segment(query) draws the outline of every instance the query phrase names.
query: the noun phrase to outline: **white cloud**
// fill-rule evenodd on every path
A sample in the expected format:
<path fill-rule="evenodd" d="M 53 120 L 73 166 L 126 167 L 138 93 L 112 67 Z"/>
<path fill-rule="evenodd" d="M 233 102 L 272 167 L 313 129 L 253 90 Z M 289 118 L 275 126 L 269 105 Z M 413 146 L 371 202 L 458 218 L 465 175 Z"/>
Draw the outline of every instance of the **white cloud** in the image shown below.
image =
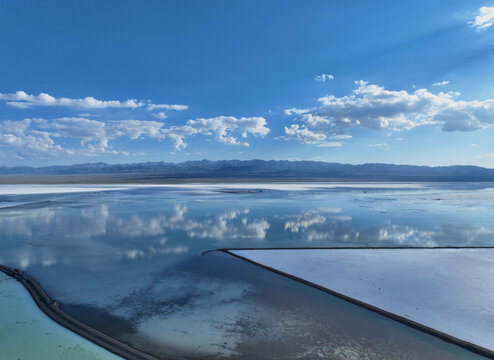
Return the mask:
<path fill-rule="evenodd" d="M 106 138 L 106 126 L 105 122 L 85 118 L 67 117 L 49 120 L 43 119 L 32 119 L 33 123 L 36 123 L 38 128 L 42 129 L 50 133 L 51 137 L 68 138 L 72 137 L 81 139 L 82 142 L 92 141 L 95 139 L 100 139 L 102 140 Z"/>
<path fill-rule="evenodd" d="M 372 129 L 408 129 L 417 125 L 407 115 L 419 111 L 416 107 L 419 106 L 421 101 L 426 100 L 430 93 L 425 90 L 417 90 L 413 95 L 405 91 L 388 91 L 383 87 L 375 85 L 370 85 L 366 82 L 360 81 L 356 83 L 358 87 L 352 91 L 352 95 L 339 98 L 333 95 L 325 96 L 318 100 L 322 104 L 317 113 L 313 118 L 316 119 L 318 124 L 324 124 L 328 127 L 332 127 L 339 131 L 338 129 L 357 126 Z"/>
<path fill-rule="evenodd" d="M 473 131 L 494 125 L 494 99 L 465 101 L 457 99 L 458 93 L 450 92 L 433 93 L 425 89 L 418 89 L 413 92 L 388 90 L 382 86 L 370 84 L 364 81 L 356 81 L 357 86 L 350 95 L 339 97 L 329 95 L 319 99 L 320 106 L 308 113 L 304 113 L 297 119 L 297 123 L 285 128 L 285 133 L 287 137 L 306 143 L 317 143 L 332 137 L 346 135 L 352 128 L 361 128 L 373 130 L 401 131 L 411 129 L 418 126 L 437 124 L 441 125 L 443 131 Z"/>
<path fill-rule="evenodd" d="M 488 153 L 486 154 L 485 154 L 477 156 L 477 158 L 481 158 L 494 159 L 494 153 Z"/>
<path fill-rule="evenodd" d="M 55 106 L 82 109 L 95 109 L 118 108 L 122 108 L 135 109 L 145 107 L 149 110 L 160 109 L 174 110 L 179 111 L 187 109 L 189 106 L 183 105 L 153 104 L 149 101 L 144 101 L 133 99 L 129 99 L 124 101 L 114 100 L 99 100 L 92 97 L 78 98 L 69 98 L 65 97 L 57 98 L 45 93 L 41 93 L 37 95 L 30 95 L 23 91 L 16 91 L 18 92 L 8 94 L 0 93 L 0 100 L 5 100 L 7 105 L 23 109 L 30 108 L 36 106 Z"/>
<path fill-rule="evenodd" d="M 286 109 L 284 110 L 285 114 L 290 116 L 291 115 L 296 114 L 298 115 L 310 112 L 310 109 L 306 109 L 290 108 L 291 109 Z"/>
<path fill-rule="evenodd" d="M 132 140 L 143 139 L 153 139 L 160 140 L 169 139 L 173 141 L 175 150 L 183 150 L 187 145 L 184 138 L 196 135 L 211 136 L 217 141 L 225 144 L 249 146 L 247 142 L 238 140 L 238 136 L 245 138 L 249 135 L 256 136 L 265 136 L 270 130 L 266 126 L 266 119 L 259 117 L 239 118 L 224 116 L 214 118 L 189 120 L 185 125 L 166 127 L 164 123 L 160 121 L 130 120 L 113 120 L 105 121 L 76 117 L 67 117 L 51 119 L 27 119 L 20 121 L 0 121 L 0 152 L 5 156 L 9 155 L 23 158 L 36 156 L 43 157 L 65 154 L 95 155 L 104 153 L 109 154 L 120 154 L 129 155 L 126 151 L 116 150 L 111 147 L 110 142 L 118 138 L 124 138 Z M 74 145 L 74 140 L 79 142 L 80 146 Z"/>
<path fill-rule="evenodd" d="M 435 82 L 431 85 L 434 86 L 442 86 L 446 85 L 450 83 L 450 81 L 443 81 L 439 82 Z"/>
<path fill-rule="evenodd" d="M 237 118 L 230 116 L 220 116 L 213 118 L 201 118 L 187 121 L 186 125 L 180 126 L 173 126 L 162 130 L 164 136 L 171 139 L 175 142 L 174 146 L 175 150 L 183 150 L 187 145 L 184 140 L 185 137 L 201 134 L 206 135 L 212 135 L 219 142 L 230 145 L 250 146 L 248 142 L 243 141 L 239 141 L 237 137 L 233 135 L 236 131 L 242 138 L 246 138 L 250 134 L 257 137 L 267 135 L 271 129 L 266 127 L 266 120 L 262 117 Z"/>
<path fill-rule="evenodd" d="M 162 120 L 167 118 L 167 116 L 164 112 L 160 112 L 156 114 L 153 114 L 153 117 L 160 119 L 162 119 Z"/>
<path fill-rule="evenodd" d="M 125 136 L 133 140 L 143 137 L 153 138 L 161 140 L 165 138 L 162 132 L 162 129 L 164 125 L 162 122 L 154 121 L 130 120 L 121 120 L 119 121 L 111 121 L 107 123 L 109 137 L 113 138 Z"/>
<path fill-rule="evenodd" d="M 297 124 L 292 124 L 290 128 L 285 127 L 285 133 L 288 137 L 296 139 L 303 143 L 317 143 L 327 138 L 325 134 L 321 133 L 314 132 L 305 127 L 306 126 L 301 127 Z"/>
<path fill-rule="evenodd" d="M 318 75 L 314 78 L 316 81 L 325 82 L 329 80 L 333 80 L 334 78 L 335 77 L 331 74 L 320 74 L 322 75 Z"/>
<path fill-rule="evenodd" d="M 344 134 L 338 134 L 340 135 L 335 135 L 331 136 L 331 139 L 340 140 L 344 140 L 352 138 L 352 135 Z"/>
<path fill-rule="evenodd" d="M 386 143 L 378 143 L 374 144 L 371 144 L 368 146 L 373 147 L 379 148 L 383 150 L 390 150 L 390 148 L 388 144 Z"/>
<path fill-rule="evenodd" d="M 484 30 L 488 28 L 494 24 L 494 6 L 490 7 L 484 6 L 479 9 L 479 15 L 477 16 L 476 17 L 474 21 L 470 22 L 471 26 L 476 28 L 479 30 Z"/>
<path fill-rule="evenodd" d="M 386 147 L 389 145 L 386 143 L 378 143 L 376 144 L 372 144 L 368 146 L 375 147 Z"/>
<path fill-rule="evenodd" d="M 31 123 L 31 119 L 23 119 L 25 120 L 17 121 L 6 120 L 0 122 L 0 133 L 5 134 L 5 133 L 9 133 L 17 135 L 21 135 L 22 134 L 30 127 Z"/>
<path fill-rule="evenodd" d="M 266 127 L 266 120 L 262 117 L 237 118 L 230 116 L 219 116 L 219 117 L 205 119 L 203 118 L 188 121 L 186 126 L 194 129 L 198 132 L 207 134 L 212 132 L 216 140 L 223 143 L 231 145 L 236 145 L 249 146 L 249 144 L 245 142 L 239 142 L 237 138 L 232 135 L 232 132 L 237 130 L 241 131 L 241 137 L 246 138 L 248 133 L 257 136 L 264 136 L 269 133 L 270 129 Z"/>
<path fill-rule="evenodd" d="M 188 106 L 186 105 L 180 105 L 156 104 L 151 104 L 147 106 L 148 111 L 149 110 L 160 109 L 173 110 L 178 111 L 182 111 L 188 109 Z"/>
<path fill-rule="evenodd" d="M 106 122 L 91 119 L 71 117 L 63 117 L 65 118 L 47 119 L 28 119 L 31 127 L 18 135 L 21 137 L 26 137 L 34 131 L 40 130 L 50 143 L 55 144 L 55 141 L 63 142 L 69 139 L 77 139 L 80 143 L 80 148 L 64 149 L 68 153 L 77 153 L 85 155 L 93 155 L 102 153 L 113 154 L 121 154 L 128 155 L 129 153 L 125 151 L 114 150 L 110 147 L 109 142 L 117 138 L 124 137 L 134 140 L 142 137 L 151 138 L 162 140 L 164 137 L 160 131 L 163 123 L 156 121 L 129 120 L 111 121 Z M 60 145 L 57 145 L 57 149 L 62 149 Z M 47 155 L 51 155 L 44 151 Z"/>
<path fill-rule="evenodd" d="M 76 115 L 79 117 L 86 117 L 84 118 L 93 117 L 99 117 L 99 115 L 88 113 L 80 113 Z"/>
<path fill-rule="evenodd" d="M 324 142 L 326 143 L 321 143 L 316 146 L 320 147 L 339 147 L 343 146 L 343 142 Z"/>
<path fill-rule="evenodd" d="M 0 100 L 6 100 L 8 105 L 20 108 L 28 108 L 34 106 L 61 106 L 78 108 L 89 109 L 114 108 L 129 108 L 134 109 L 143 106 L 144 103 L 134 99 L 130 99 L 122 102 L 117 100 L 104 101 L 96 99 L 92 97 L 88 97 L 81 99 L 76 99 L 61 97 L 63 98 L 57 98 L 45 93 L 41 93 L 38 95 L 30 95 L 23 91 L 17 91 L 16 93 L 6 94 L 0 93 Z"/>
<path fill-rule="evenodd" d="M 42 157 L 49 157 L 64 154 L 71 154 L 70 150 L 64 149 L 59 145 L 57 145 L 47 132 L 31 129 L 31 120 L 28 119 L 20 121 L 6 121 L 0 122 L 0 154 L 4 157 L 13 157 L 21 159 L 27 157 L 33 156 Z"/>
<path fill-rule="evenodd" d="M 13 134 L 0 134 L 0 154 L 5 157 L 9 157 L 11 156 L 20 159 L 33 156 L 42 157 L 49 157 L 64 154 L 70 154 L 71 150 L 63 149 L 60 145 L 56 145 L 50 137 L 48 133 L 32 131 L 22 136 L 17 136 Z"/>

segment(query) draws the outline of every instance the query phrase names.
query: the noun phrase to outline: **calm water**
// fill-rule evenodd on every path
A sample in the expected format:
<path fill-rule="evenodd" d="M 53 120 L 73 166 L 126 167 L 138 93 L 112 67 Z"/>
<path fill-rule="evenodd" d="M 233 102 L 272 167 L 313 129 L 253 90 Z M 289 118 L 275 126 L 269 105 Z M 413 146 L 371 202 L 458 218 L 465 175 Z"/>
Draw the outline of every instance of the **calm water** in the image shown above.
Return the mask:
<path fill-rule="evenodd" d="M 0 332 L 0 358 L 5 359 L 69 360 L 123 360 L 117 356 L 59 325 L 54 322 L 40 310 L 28 292 L 20 282 L 0 272 L 0 317 L 1 321 Z"/>
<path fill-rule="evenodd" d="M 51 296 L 61 302 L 64 310 L 97 328 L 130 344 L 162 358 L 206 358 L 227 357 L 243 359 L 275 358 L 386 359 L 476 359 L 475 355 L 318 291 L 219 253 L 200 254 L 205 250 L 227 247 L 385 246 L 455 246 L 494 245 L 494 188 L 489 185 L 467 184 L 420 185 L 404 189 L 359 187 L 284 191 L 272 190 L 250 193 L 206 191 L 200 188 L 143 188 L 91 193 L 20 195 L 0 195 L 0 263 L 24 269 L 40 281 Z"/>

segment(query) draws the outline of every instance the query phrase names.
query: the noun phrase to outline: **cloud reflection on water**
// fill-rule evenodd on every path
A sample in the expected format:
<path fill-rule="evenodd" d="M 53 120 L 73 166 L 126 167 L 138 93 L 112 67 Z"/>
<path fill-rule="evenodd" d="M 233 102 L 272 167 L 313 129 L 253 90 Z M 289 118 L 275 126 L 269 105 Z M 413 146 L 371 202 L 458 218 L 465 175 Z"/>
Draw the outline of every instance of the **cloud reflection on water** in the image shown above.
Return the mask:
<path fill-rule="evenodd" d="M 409 225 L 406 218 L 388 218 L 375 224 L 362 223 L 349 209 L 320 207 L 314 210 L 300 210 L 280 209 L 283 213 L 259 214 L 259 209 L 253 212 L 246 206 L 240 208 L 231 206 L 225 211 L 224 207 L 209 208 L 207 213 L 202 213 L 200 203 L 193 205 L 191 213 L 185 204 L 171 201 L 156 209 L 142 213 L 129 211 L 113 204 L 104 203 L 82 208 L 57 205 L 23 209 L 5 209 L 0 212 L 0 234 L 3 240 L 3 249 L 0 253 L 0 260 L 24 268 L 34 265 L 52 266 L 57 263 L 76 263 L 89 268 L 95 268 L 108 266 L 108 262 L 119 262 L 123 259 L 131 260 L 148 259 L 158 256 L 183 255 L 191 251 L 196 253 L 216 247 L 327 246 L 431 246 L 487 244 L 494 238 L 494 229 L 484 224 L 459 223 L 450 221 L 456 217 L 444 216 L 446 223 L 434 224 Z"/>
<path fill-rule="evenodd" d="M 38 195 L 36 205 L 20 208 L 4 208 L 0 210 L 0 263 L 22 268 L 32 273 L 62 305 L 80 309 L 79 315 L 86 319 L 96 309 L 119 319 L 136 333 L 119 334 L 135 344 L 153 344 L 167 352 L 186 353 L 189 347 L 195 354 L 233 356 L 251 351 L 256 347 L 276 345 L 279 353 L 296 353 L 302 357 L 317 357 L 319 353 L 329 356 L 341 350 L 358 353 L 372 350 L 358 341 L 318 321 L 322 317 L 302 307 L 306 298 L 285 306 L 295 295 L 283 297 L 283 305 L 277 302 L 281 294 L 271 292 L 271 284 L 259 290 L 260 273 L 251 278 L 251 270 L 245 272 L 242 278 L 231 268 L 220 267 L 213 273 L 209 273 L 211 264 L 198 266 L 206 257 L 198 256 L 202 251 L 222 247 L 383 246 L 479 245 L 493 243 L 494 229 L 484 218 L 467 218 L 457 210 L 465 208 L 451 196 L 440 204 L 429 196 L 416 197 L 411 202 L 408 194 L 369 194 L 352 191 L 282 195 L 266 192 L 255 194 L 208 194 L 168 193 L 162 190 L 144 189 L 136 193 L 67 195 L 54 202 L 53 195 Z M 325 348 L 296 334 L 310 334 L 315 342 L 320 336 L 336 339 Z M 377 341 L 372 349 L 377 355 L 386 345 Z M 370 330 L 361 335 L 370 336 Z M 421 212 L 414 211 L 420 205 Z"/>

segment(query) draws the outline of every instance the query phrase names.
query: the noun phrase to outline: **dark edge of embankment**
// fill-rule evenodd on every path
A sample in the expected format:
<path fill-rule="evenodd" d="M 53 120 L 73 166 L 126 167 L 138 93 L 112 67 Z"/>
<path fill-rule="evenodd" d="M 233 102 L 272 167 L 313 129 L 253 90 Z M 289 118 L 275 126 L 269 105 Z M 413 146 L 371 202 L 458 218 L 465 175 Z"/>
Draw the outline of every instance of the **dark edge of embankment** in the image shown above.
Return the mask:
<path fill-rule="evenodd" d="M 88 326 L 67 314 L 60 309 L 58 302 L 52 300 L 40 285 L 31 277 L 20 270 L 11 268 L 4 265 L 0 265 L 0 271 L 20 282 L 28 291 L 39 308 L 49 317 L 54 321 L 64 327 L 94 343 L 117 355 L 129 360 L 158 360 L 157 358 L 142 352 L 127 345 Z"/>
<path fill-rule="evenodd" d="M 490 359 L 494 359 L 494 351 L 485 348 L 470 342 L 462 340 L 458 338 L 393 313 L 327 288 L 298 277 L 252 260 L 248 258 L 234 253 L 233 251 L 250 250 L 312 250 L 325 249 L 332 250 L 379 249 L 397 250 L 416 249 L 430 250 L 439 249 L 494 249 L 494 246 L 479 246 L 461 247 L 447 246 L 445 247 L 315 247 L 293 248 L 226 248 L 210 250 L 203 252 L 202 255 L 212 252 L 217 251 L 225 253 L 264 269 L 309 286 L 334 296 L 353 304 L 391 319 L 410 327 L 434 336 L 442 340 L 456 345 L 482 356 Z"/>

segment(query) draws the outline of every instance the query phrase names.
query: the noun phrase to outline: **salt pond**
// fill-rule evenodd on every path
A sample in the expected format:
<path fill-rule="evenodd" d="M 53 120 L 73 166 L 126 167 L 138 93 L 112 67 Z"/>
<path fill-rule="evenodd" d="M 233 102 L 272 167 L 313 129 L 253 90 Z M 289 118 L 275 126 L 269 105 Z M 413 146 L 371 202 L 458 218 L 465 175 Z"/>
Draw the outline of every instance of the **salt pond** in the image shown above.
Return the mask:
<path fill-rule="evenodd" d="M 241 250 L 232 252 L 253 261 L 387 311 L 436 330 L 490 350 L 494 353 L 494 252 L 494 248 L 480 249 L 368 249 L 274 250 Z"/>
<path fill-rule="evenodd" d="M 21 189 L 0 196 L 0 263 L 25 270 L 37 279 L 66 312 L 110 335 L 142 349 L 152 349 L 158 357 L 213 358 L 228 356 L 235 358 L 317 358 L 321 355 L 331 359 L 367 358 L 418 359 L 473 359 L 479 357 L 467 351 L 320 292 L 225 255 L 211 253 L 201 257 L 201 251 L 227 247 L 387 246 L 494 245 L 494 190 L 490 184 L 387 184 L 381 183 L 346 187 L 292 185 L 288 187 L 269 185 L 218 185 L 208 188 L 200 186 L 118 186 L 120 190 L 12 195 Z M 238 192 L 232 190 L 264 190 L 260 192 Z"/>

